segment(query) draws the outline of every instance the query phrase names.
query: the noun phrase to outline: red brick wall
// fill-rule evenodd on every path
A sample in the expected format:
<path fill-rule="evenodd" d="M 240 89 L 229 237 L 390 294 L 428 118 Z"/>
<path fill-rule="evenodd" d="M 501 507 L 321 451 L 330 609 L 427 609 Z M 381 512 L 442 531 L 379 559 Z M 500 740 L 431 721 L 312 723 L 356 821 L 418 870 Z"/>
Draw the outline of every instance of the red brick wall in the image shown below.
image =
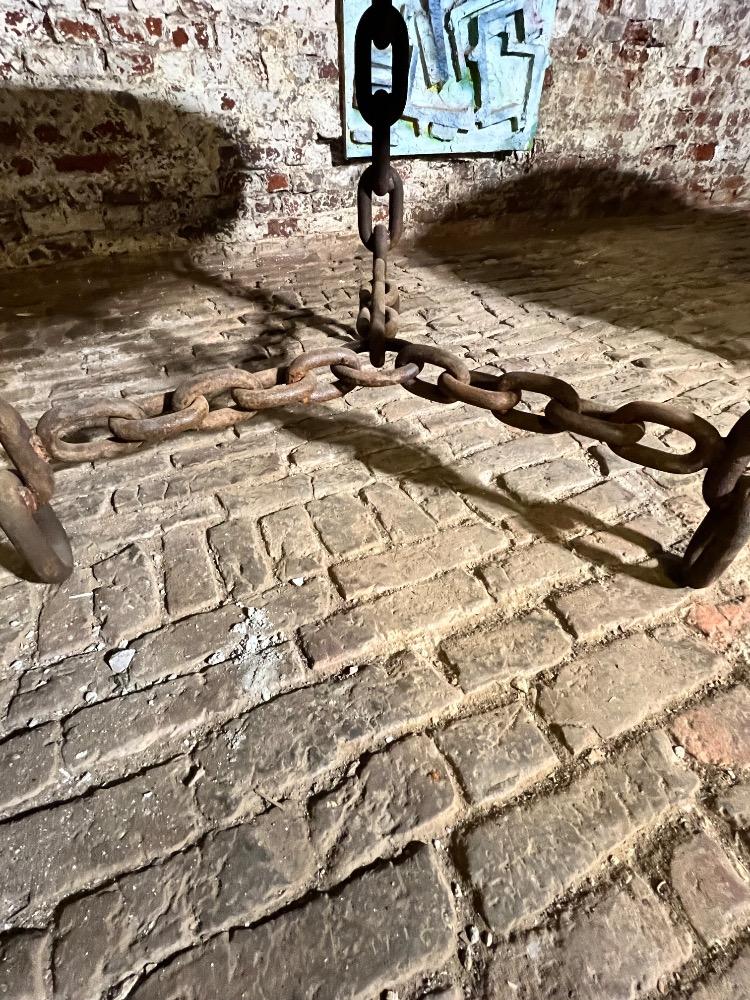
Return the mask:
<path fill-rule="evenodd" d="M 128 0 L 7 0 L 0 12 L 0 231 L 3 261 L 15 264 L 213 234 L 234 244 L 268 235 L 337 230 L 353 227 L 354 184 L 361 167 L 341 165 L 336 31 L 333 1 L 184 0 L 178 5 L 155 0 L 132 9 Z M 451 213 L 480 215 L 508 211 L 576 212 L 613 209 L 624 195 L 631 207 L 672 204 L 675 197 L 712 205 L 747 205 L 748 121 L 750 117 L 750 5 L 744 0 L 561 0 L 536 145 L 531 155 L 403 162 L 411 222 L 427 222 Z"/>

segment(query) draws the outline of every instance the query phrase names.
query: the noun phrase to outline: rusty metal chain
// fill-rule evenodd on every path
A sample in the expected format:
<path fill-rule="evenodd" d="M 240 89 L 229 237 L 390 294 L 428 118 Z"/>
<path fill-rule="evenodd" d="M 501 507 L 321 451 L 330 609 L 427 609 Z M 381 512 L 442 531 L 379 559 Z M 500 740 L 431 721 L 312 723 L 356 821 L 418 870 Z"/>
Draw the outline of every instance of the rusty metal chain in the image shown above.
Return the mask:
<path fill-rule="evenodd" d="M 54 491 L 53 475 L 39 438 L 34 434 L 15 408 L 0 398 L 0 442 L 14 469 L 0 471 L 0 525 L 13 546 L 37 579 L 47 582 L 61 582 L 69 576 L 73 568 L 73 557 L 68 538 L 50 504 Z"/>
<path fill-rule="evenodd" d="M 360 178 L 357 198 L 358 226 L 361 242 L 373 255 L 372 284 L 361 295 L 361 307 L 357 325 L 358 334 L 368 342 L 370 361 L 375 368 L 381 368 L 385 361 L 385 341 L 396 337 L 398 330 L 398 301 L 387 281 L 388 252 L 398 244 L 403 232 L 404 191 L 402 178 L 391 163 L 391 129 L 403 115 L 408 97 L 410 50 L 407 27 L 401 13 L 393 7 L 392 0 L 374 0 L 362 16 L 355 32 L 355 54 L 354 90 L 358 110 L 372 130 L 372 161 Z M 372 46 L 382 51 L 390 47 L 392 56 L 390 91 L 381 88 L 373 91 L 372 68 Z M 388 224 L 374 224 L 373 194 L 388 198 Z"/>
<path fill-rule="evenodd" d="M 625 459 L 652 470 L 686 475 L 706 469 L 703 492 L 709 511 L 693 537 L 675 575 L 682 585 L 703 588 L 722 574 L 750 538 L 750 411 L 739 419 L 725 439 L 709 422 L 678 406 L 642 401 L 611 408 L 581 397 L 567 381 L 534 372 L 491 373 L 470 369 L 463 359 L 437 345 L 411 342 L 398 338 L 400 292 L 387 278 L 388 254 L 403 232 L 403 184 L 390 159 L 390 129 L 404 112 L 408 84 L 409 44 L 403 19 L 388 0 L 374 0 L 360 21 L 355 40 L 355 89 L 358 108 L 373 130 L 373 161 L 360 178 L 357 201 L 360 238 L 373 257 L 372 283 L 362 287 L 356 329 L 360 339 L 344 346 L 301 353 L 287 365 L 254 372 L 228 367 L 191 377 L 170 391 L 145 397 L 115 397 L 53 408 L 41 417 L 34 434 L 14 408 L 0 399 L 0 443 L 14 468 L 0 471 L 0 526 L 38 579 L 48 582 L 62 581 L 72 572 L 73 560 L 66 534 L 48 504 L 55 489 L 49 462 L 90 462 L 119 457 L 188 431 L 214 431 L 243 424 L 261 410 L 335 400 L 358 388 L 400 385 L 415 395 L 443 404 L 463 403 L 490 411 L 496 418 L 516 428 L 546 434 L 568 432 L 599 440 Z M 649 422 L 687 434 L 695 442 L 691 452 L 677 455 L 642 443 Z M 371 46 L 393 49 L 392 90 L 372 91 Z M 388 225 L 373 223 L 373 194 L 388 197 Z M 548 397 L 542 414 L 523 409 L 525 392 Z M 434 382 L 422 377 L 426 366 L 440 370 Z M 396 355 L 392 369 L 384 367 L 387 352 Z M 319 373 L 332 372 L 333 381 L 320 380 Z"/>

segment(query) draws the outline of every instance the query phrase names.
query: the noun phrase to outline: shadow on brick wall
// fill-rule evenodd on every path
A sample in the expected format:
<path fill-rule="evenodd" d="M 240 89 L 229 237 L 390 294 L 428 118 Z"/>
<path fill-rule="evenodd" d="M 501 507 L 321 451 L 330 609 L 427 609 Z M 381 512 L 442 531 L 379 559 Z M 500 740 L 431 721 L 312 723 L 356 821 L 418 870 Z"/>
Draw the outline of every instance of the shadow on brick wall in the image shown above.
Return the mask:
<path fill-rule="evenodd" d="M 454 200 L 420 231 L 413 245 L 430 259 L 453 265 L 457 277 L 473 282 L 480 297 L 483 286 L 522 302 L 533 302 L 551 313 L 594 318 L 626 330 L 653 329 L 695 348 L 708 350 L 732 361 L 750 357 L 750 321 L 748 317 L 750 258 L 750 215 L 727 206 L 714 208 L 696 207 L 669 186 L 630 172 L 589 168 L 535 170 L 465 200 Z M 474 259 L 460 257 L 469 248 Z"/>
<path fill-rule="evenodd" d="M 150 241 L 161 244 L 179 239 L 194 240 L 221 231 L 239 212 L 245 174 L 240 146 L 207 116 L 180 109 L 165 101 L 144 99 L 127 92 L 102 92 L 62 89 L 1 88 L 0 94 L 0 262 L 21 264 L 81 256 L 95 249 L 124 248 Z"/>

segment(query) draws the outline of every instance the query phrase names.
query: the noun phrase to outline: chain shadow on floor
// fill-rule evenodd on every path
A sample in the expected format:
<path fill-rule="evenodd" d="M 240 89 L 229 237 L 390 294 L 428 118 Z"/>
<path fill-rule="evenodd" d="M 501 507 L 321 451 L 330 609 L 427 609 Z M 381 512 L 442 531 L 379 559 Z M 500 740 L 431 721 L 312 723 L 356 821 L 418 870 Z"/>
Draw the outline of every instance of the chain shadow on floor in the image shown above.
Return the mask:
<path fill-rule="evenodd" d="M 336 341 L 352 339 L 357 286 L 353 282 L 352 322 L 343 322 L 333 314 L 299 304 L 293 291 L 248 284 L 195 262 L 190 251 L 123 256 L 116 259 L 96 257 L 0 274 L 0 321 L 7 329 L 0 337 L 3 358 L 7 365 L 33 366 L 42 354 L 65 348 L 101 352 L 110 349 L 128 360 L 122 386 L 127 390 L 131 356 L 139 370 L 167 371 L 170 376 L 195 374 L 196 362 L 205 357 L 216 369 L 222 350 L 213 339 L 206 346 L 185 336 L 185 320 L 191 308 L 206 301 L 189 295 L 186 283 L 248 303 L 248 317 L 245 321 L 240 310 L 226 313 L 228 328 L 240 314 L 240 326 L 231 329 L 224 350 L 230 359 L 224 363 L 255 370 L 284 362 L 299 343 L 298 336 L 304 328 L 322 333 Z M 165 313 L 173 315 L 178 331 L 173 333 L 163 319 Z M 246 322 L 251 335 L 242 338 L 242 324 Z M 138 329 L 134 329 L 133 316 L 138 316 Z"/>
<path fill-rule="evenodd" d="M 627 564 L 611 553 L 605 553 L 577 537 L 574 549 L 583 558 L 606 569 L 662 587 L 675 587 L 665 573 L 675 565 L 675 556 L 662 551 L 659 543 L 642 532 L 622 523 L 612 524 L 576 506 L 574 500 L 527 505 L 498 487 L 485 485 L 459 469 L 449 466 L 431 451 L 430 441 L 412 439 L 391 424 L 372 425 L 365 410 L 361 417 L 340 409 L 317 405 L 278 407 L 268 411 L 270 421 L 275 425 L 271 432 L 282 429 L 298 437 L 301 443 L 324 439 L 332 443 L 351 459 L 359 461 L 374 472 L 393 478 L 393 452 L 397 451 L 400 465 L 406 458 L 405 469 L 395 477 L 414 485 L 455 492 L 481 520 L 506 526 L 509 519 L 518 522 L 533 534 L 568 549 L 566 533 L 578 526 L 584 527 L 586 533 L 601 532 L 643 549 L 645 555 L 656 561 L 656 565 Z M 23 579 L 34 581 L 11 546 L 3 540 L 0 544 L 0 567 Z M 490 506 L 498 513 L 493 517 L 483 512 L 482 507 Z M 471 458 L 481 461 L 482 451 L 471 454 Z M 440 444 L 439 437 L 431 443 Z M 116 467 L 117 458 L 110 461 Z"/>
<path fill-rule="evenodd" d="M 610 553 L 605 553 L 584 542 L 576 544 L 575 551 L 587 560 L 604 568 L 660 587 L 671 588 L 678 587 L 666 574 L 675 567 L 675 554 L 664 552 L 656 540 L 626 524 L 612 524 L 576 507 L 573 501 L 559 501 L 529 506 L 498 488 L 485 485 L 435 459 L 427 442 L 411 440 L 391 425 L 370 425 L 339 410 L 324 415 L 324 407 L 312 406 L 296 411 L 304 414 L 298 422 L 289 423 L 279 412 L 279 426 L 299 436 L 301 442 L 322 438 L 341 447 L 349 459 L 359 460 L 373 471 L 393 478 L 392 451 L 397 448 L 401 456 L 411 456 L 416 464 L 397 476 L 398 480 L 429 488 L 436 487 L 457 493 L 482 520 L 489 520 L 481 509 L 483 504 L 498 509 L 500 524 L 513 519 L 535 535 L 566 548 L 566 531 L 577 525 L 584 527 L 588 533 L 601 532 L 643 549 L 645 555 L 655 560 L 656 565 L 629 564 Z M 470 456 L 481 461 L 481 451 Z"/>
<path fill-rule="evenodd" d="M 441 207 L 411 243 L 423 262 L 432 260 L 452 267 L 459 280 L 466 269 L 473 287 L 480 295 L 483 282 L 497 292 L 536 303 L 544 309 L 593 318 L 632 329 L 654 329 L 693 348 L 712 352 L 730 361 L 750 359 L 750 213 L 725 207 L 695 208 L 669 186 L 633 172 L 580 166 L 573 168 L 541 169 L 508 179 L 466 199 L 459 198 Z M 471 255 L 471 261 L 462 262 L 462 253 Z"/>

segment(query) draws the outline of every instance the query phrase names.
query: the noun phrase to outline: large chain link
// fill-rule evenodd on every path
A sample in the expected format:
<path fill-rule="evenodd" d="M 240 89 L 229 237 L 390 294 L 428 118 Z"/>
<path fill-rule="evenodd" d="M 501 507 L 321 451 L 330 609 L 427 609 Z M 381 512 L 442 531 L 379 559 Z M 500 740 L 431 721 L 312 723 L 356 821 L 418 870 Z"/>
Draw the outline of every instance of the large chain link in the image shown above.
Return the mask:
<path fill-rule="evenodd" d="M 408 91 L 409 43 L 404 20 L 389 0 L 374 0 L 360 21 L 355 40 L 355 89 L 358 108 L 373 130 L 373 161 L 360 178 L 357 201 L 360 238 L 373 257 L 372 283 L 361 288 L 356 328 L 360 339 L 349 346 L 304 352 L 287 365 L 254 372 L 229 367 L 190 377 L 171 391 L 145 397 L 118 397 L 55 408 L 42 415 L 34 435 L 14 408 L 0 399 L 0 442 L 15 469 L 0 472 L 0 525 L 39 579 L 51 582 L 62 580 L 72 571 L 72 558 L 65 534 L 49 505 L 54 486 L 49 462 L 93 462 L 125 455 L 188 431 L 214 431 L 242 424 L 261 410 L 336 400 L 357 388 L 400 385 L 415 395 L 443 404 L 465 403 L 490 411 L 496 418 L 518 429 L 547 434 L 568 432 L 602 441 L 621 457 L 647 468 L 681 475 L 707 470 L 702 491 L 710 510 L 689 545 L 679 569 L 679 583 L 704 588 L 725 570 L 750 538 L 750 412 L 741 417 L 725 439 L 709 422 L 677 406 L 638 400 L 613 409 L 583 398 L 565 380 L 533 372 L 492 373 L 470 369 L 464 360 L 442 347 L 398 339 L 400 292 L 387 278 L 388 251 L 396 245 L 403 231 L 403 184 L 390 159 L 390 130 L 403 113 Z M 642 444 L 648 422 L 688 434 L 695 444 L 689 453 L 676 454 Z M 384 49 L 391 45 L 393 59 L 391 91 L 372 91 L 371 45 Z M 388 225 L 373 222 L 373 194 L 388 197 Z M 525 407 L 524 392 L 548 397 L 542 414 Z M 426 366 L 439 369 L 434 382 L 421 377 Z M 386 353 L 395 354 L 395 366 L 384 369 Z M 328 369 L 334 379 L 319 379 Z"/>
<path fill-rule="evenodd" d="M 0 442 L 14 469 L 0 471 L 0 526 L 35 578 L 45 582 L 61 582 L 69 576 L 73 567 L 73 556 L 67 536 L 49 503 L 55 491 L 53 475 L 39 438 L 34 434 L 15 408 L 0 398 Z"/>
<path fill-rule="evenodd" d="M 385 363 L 385 340 L 395 338 L 398 332 L 398 304 L 392 299 L 389 305 L 387 275 L 388 252 L 396 246 L 403 232 L 404 191 L 402 179 L 390 162 L 391 128 L 403 115 L 407 101 L 410 57 L 408 32 L 402 14 L 392 6 L 392 0 L 372 0 L 372 4 L 361 17 L 355 35 L 355 59 L 354 90 L 358 110 L 372 130 L 372 164 L 365 169 L 359 181 L 357 203 L 359 236 L 363 244 L 373 255 L 372 284 L 362 300 L 357 330 L 368 341 L 371 364 L 378 369 Z M 391 88 L 373 91 L 372 70 L 372 45 L 381 50 L 392 48 Z M 388 224 L 374 224 L 373 194 L 388 198 Z"/>

